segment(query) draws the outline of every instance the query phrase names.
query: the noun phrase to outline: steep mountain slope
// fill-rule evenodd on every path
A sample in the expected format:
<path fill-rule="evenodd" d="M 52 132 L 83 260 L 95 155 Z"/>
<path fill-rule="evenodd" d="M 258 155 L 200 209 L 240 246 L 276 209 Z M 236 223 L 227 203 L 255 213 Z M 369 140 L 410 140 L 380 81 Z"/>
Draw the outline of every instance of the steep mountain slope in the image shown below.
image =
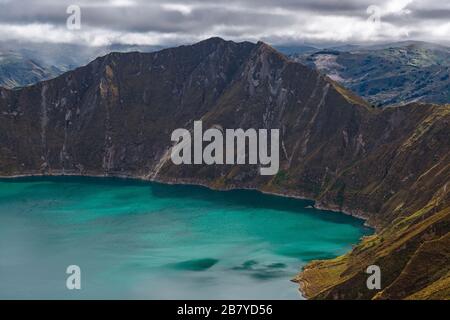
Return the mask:
<path fill-rule="evenodd" d="M 155 53 L 112 53 L 55 79 L 17 90 L 0 89 L 0 174 L 6 176 L 25 174 L 72 174 L 129 176 L 174 183 L 197 183 L 220 189 L 237 188 L 254 188 L 267 192 L 316 199 L 317 206 L 340 210 L 366 218 L 377 228 L 377 234 L 363 241 L 350 253 L 335 260 L 310 264 L 299 280 L 308 297 L 329 298 L 411 297 L 430 298 L 442 295 L 447 296 L 449 263 L 445 248 L 448 231 L 450 161 L 450 106 L 415 104 L 381 110 L 372 107 L 328 78 L 301 64 L 291 61 L 264 43 L 235 43 L 213 38 L 194 45 L 163 50 Z M 170 161 L 171 133 L 176 128 L 192 129 L 193 120 L 202 120 L 204 127 L 231 128 L 280 129 L 280 170 L 276 176 L 260 176 L 256 165 L 175 165 Z M 383 273 L 383 292 L 367 291 L 365 268 L 376 261 Z M 436 261 L 436 268 L 422 268 L 431 257 Z M 415 267 L 424 271 L 418 276 Z"/>
<path fill-rule="evenodd" d="M 383 46 L 363 47 L 346 52 L 341 50 L 323 50 L 313 53 L 294 55 L 293 59 L 315 68 L 365 98 L 371 103 L 377 106 L 382 106 L 415 102 L 448 103 L 450 99 L 450 48 L 421 42 L 403 42 Z"/>

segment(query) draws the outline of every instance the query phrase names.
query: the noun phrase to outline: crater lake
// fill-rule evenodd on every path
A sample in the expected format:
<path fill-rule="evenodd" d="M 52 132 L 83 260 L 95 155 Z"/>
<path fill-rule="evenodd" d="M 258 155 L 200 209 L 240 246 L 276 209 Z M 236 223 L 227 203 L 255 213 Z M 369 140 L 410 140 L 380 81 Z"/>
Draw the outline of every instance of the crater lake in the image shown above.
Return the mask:
<path fill-rule="evenodd" d="M 303 299 L 296 284 L 290 281 L 308 261 L 334 257 L 344 253 L 363 236 L 372 233 L 371 229 L 364 226 L 363 221 L 340 213 L 314 209 L 311 201 L 269 195 L 249 190 L 215 191 L 203 187 L 187 185 L 168 185 L 129 179 L 77 177 L 36 177 L 0 179 L 0 298 L 5 299 L 275 299 Z M 66 270 L 69 265 L 80 266 L 81 290 L 68 290 L 66 286 L 67 275 Z"/>

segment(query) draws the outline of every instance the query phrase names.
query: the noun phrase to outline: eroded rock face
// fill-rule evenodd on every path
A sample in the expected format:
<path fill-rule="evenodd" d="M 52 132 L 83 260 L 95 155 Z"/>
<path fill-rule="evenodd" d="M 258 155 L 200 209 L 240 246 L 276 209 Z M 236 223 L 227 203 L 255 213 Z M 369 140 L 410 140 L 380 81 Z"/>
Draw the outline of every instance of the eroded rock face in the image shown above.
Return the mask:
<path fill-rule="evenodd" d="M 414 219 L 405 220 L 406 229 L 390 230 L 393 226 L 427 207 L 427 217 L 448 208 L 447 185 L 450 179 L 450 158 L 448 138 L 450 134 L 450 106 L 412 104 L 408 106 L 376 110 L 329 79 L 298 63 L 290 61 L 266 44 L 235 43 L 213 38 L 191 46 L 185 46 L 153 53 L 112 53 L 55 79 L 17 90 L 0 89 L 0 174 L 6 176 L 21 174 L 62 174 L 123 175 L 170 182 L 200 183 L 216 188 L 249 187 L 271 192 L 307 197 L 318 200 L 318 205 L 365 217 L 383 233 L 390 232 L 392 244 L 405 231 L 415 226 Z M 192 129 L 193 120 L 202 120 L 204 127 L 231 128 L 280 129 L 280 170 L 276 176 L 260 176 L 257 167 L 251 165 L 233 166 L 173 165 L 170 159 L 171 133 L 176 128 Z M 337 278 L 343 273 L 350 279 L 353 297 L 373 297 L 377 292 L 366 293 L 365 282 L 359 281 L 361 273 L 353 266 L 361 267 L 374 256 L 392 254 L 395 246 L 389 246 L 366 257 L 357 252 L 359 264 L 342 266 Z M 387 268 L 393 284 L 407 263 L 421 258 L 410 253 L 397 262 L 398 268 Z M 331 291 L 327 295 L 311 290 L 308 295 L 328 298 L 343 297 L 332 290 L 341 288 L 338 281 L 330 281 L 329 286 L 317 286 Z M 426 238 L 411 243 L 413 253 L 426 241 L 436 240 L 443 234 L 437 232 Z M 399 297 L 405 297 L 423 288 L 418 284 Z M 378 263 L 387 265 L 397 258 L 394 253 L 389 263 L 381 259 Z"/>

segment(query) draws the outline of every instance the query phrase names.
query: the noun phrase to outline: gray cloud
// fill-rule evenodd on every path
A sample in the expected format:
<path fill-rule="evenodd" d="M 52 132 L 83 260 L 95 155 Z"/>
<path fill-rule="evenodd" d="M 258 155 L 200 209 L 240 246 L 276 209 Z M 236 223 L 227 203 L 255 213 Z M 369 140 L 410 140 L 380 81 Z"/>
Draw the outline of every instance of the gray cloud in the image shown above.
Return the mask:
<path fill-rule="evenodd" d="M 441 8 L 439 9 L 431 9 L 415 10 L 411 11 L 411 16 L 416 19 L 419 20 L 443 20 L 449 23 L 450 19 L 450 8 Z"/>
<path fill-rule="evenodd" d="M 401 40 L 412 34 L 424 41 L 449 42 L 445 32 L 450 28 L 449 23 L 450 3 L 438 4 L 423 0 L 228 0 L 221 3 L 211 0 L 111 0 L 107 1 L 93 0 L 42 0 L 38 1 L 26 0 L 0 0 L 0 30 L 0 40 L 10 37 L 16 37 L 34 41 L 103 43 L 112 43 L 169 44 L 194 41 L 213 34 L 238 40 L 263 40 L 276 43 L 291 42 L 361 42 Z M 71 32 L 65 28 L 67 16 L 66 7 L 72 4 L 79 4 L 82 11 L 82 30 Z M 366 10 L 371 4 L 380 8 L 382 26 L 376 30 L 366 22 L 369 15 Z M 443 30 L 433 30 L 437 27 Z"/>

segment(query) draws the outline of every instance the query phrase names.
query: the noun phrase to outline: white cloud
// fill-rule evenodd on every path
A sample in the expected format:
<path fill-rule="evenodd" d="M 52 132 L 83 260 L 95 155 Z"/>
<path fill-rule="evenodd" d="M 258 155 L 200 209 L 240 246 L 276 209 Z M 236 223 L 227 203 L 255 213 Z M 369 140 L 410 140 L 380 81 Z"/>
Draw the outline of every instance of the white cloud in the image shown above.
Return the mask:
<path fill-rule="evenodd" d="M 170 10 L 177 11 L 185 15 L 187 15 L 191 13 L 193 9 L 193 6 L 186 5 L 177 3 L 168 3 L 166 4 L 161 4 L 161 7 L 166 10 Z"/>
<path fill-rule="evenodd" d="M 449 3 L 439 5 L 433 2 L 421 0 L 229 0 L 220 3 L 212 0 L 153 0 L 149 1 L 137 0 L 80 0 L 82 15 L 82 29 L 73 31 L 65 29 L 65 7 L 73 1 L 67 0 L 44 0 L 37 2 L 29 0 L 0 1 L 0 39 L 20 39 L 29 41 L 48 42 L 81 43 L 92 45 L 101 45 L 113 43 L 164 45 L 197 41 L 209 36 L 220 36 L 234 40 L 262 40 L 278 44 L 293 42 L 367 42 L 409 40 L 412 34 L 415 40 L 431 41 L 449 44 L 449 20 L 440 18 L 450 7 Z M 367 22 L 369 15 L 365 10 L 372 4 L 380 8 L 381 20 L 379 26 Z"/>
<path fill-rule="evenodd" d="M 409 5 L 415 1 L 412 0 L 392 0 L 386 2 L 382 11 L 382 13 L 387 14 L 392 14 L 390 13 L 397 14 L 403 14 L 408 12 L 409 11 L 405 8 Z"/>

